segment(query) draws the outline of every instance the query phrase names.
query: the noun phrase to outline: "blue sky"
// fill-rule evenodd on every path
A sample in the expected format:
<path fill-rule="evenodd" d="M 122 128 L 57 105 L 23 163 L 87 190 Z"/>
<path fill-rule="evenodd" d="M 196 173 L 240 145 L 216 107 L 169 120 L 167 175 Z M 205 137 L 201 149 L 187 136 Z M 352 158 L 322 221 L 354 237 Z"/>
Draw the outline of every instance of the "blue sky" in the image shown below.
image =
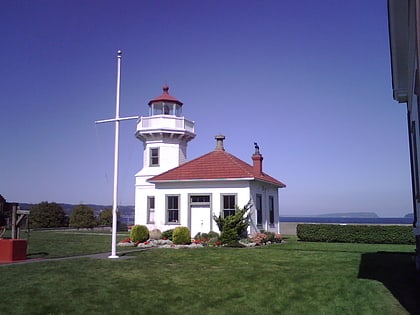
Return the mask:
<path fill-rule="evenodd" d="M 148 115 L 148 100 L 161 94 L 163 85 L 168 84 L 172 95 L 184 102 L 184 116 L 195 121 L 197 136 L 188 146 L 188 159 L 194 158 L 215 149 L 215 134 L 225 134 L 225 150 L 252 164 L 253 142 L 257 141 L 264 158 L 263 170 L 288 185 L 280 191 L 281 214 L 295 215 L 337 212 L 373 211 L 382 216 L 400 216 L 412 211 L 405 104 L 399 104 L 392 99 L 386 1 L 337 1 L 249 0 L 215 1 L 28 1 L 2 0 L 0 4 L 1 36 L 0 123 L 0 193 L 9 201 L 37 203 L 42 201 L 112 204 L 114 124 L 95 125 L 93 121 L 115 117 L 116 51 L 123 49 L 120 116 Z M 135 121 L 121 122 L 120 137 L 120 174 L 119 204 L 134 205 L 134 175 L 142 166 L 142 143 L 134 137 Z"/>

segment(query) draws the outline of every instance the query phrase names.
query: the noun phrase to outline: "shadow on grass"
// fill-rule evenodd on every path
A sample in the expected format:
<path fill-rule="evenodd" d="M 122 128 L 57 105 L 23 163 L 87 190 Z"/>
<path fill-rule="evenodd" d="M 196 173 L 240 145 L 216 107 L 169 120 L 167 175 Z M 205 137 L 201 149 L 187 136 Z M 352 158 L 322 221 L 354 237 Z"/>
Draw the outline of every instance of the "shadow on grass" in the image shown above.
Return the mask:
<path fill-rule="evenodd" d="M 413 259 L 413 254 L 409 253 L 389 252 L 377 252 L 375 253 L 366 253 L 362 254 L 359 269 L 359 278 L 375 280 L 380 281 L 394 296 L 407 311 L 411 314 L 420 314 L 420 284 L 419 275 L 416 273 L 415 266 Z"/>

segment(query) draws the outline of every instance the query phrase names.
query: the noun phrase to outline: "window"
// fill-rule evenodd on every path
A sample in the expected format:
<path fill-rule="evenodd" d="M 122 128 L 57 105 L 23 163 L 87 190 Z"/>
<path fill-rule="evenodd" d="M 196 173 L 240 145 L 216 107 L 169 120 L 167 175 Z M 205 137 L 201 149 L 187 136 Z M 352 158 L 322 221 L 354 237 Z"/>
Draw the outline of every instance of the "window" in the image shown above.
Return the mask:
<path fill-rule="evenodd" d="M 170 109 L 168 105 L 164 104 L 164 108 L 163 106 L 164 110 L 164 115 L 170 115 Z"/>
<path fill-rule="evenodd" d="M 194 195 L 190 196 L 190 203 L 210 203 L 210 196 L 208 195 Z"/>
<path fill-rule="evenodd" d="M 150 151 L 150 166 L 159 166 L 159 148 L 151 148 Z"/>
<path fill-rule="evenodd" d="M 257 216 L 257 225 L 262 225 L 262 196 L 261 194 L 257 194 L 256 196 L 256 200 Z"/>
<path fill-rule="evenodd" d="M 179 196 L 177 195 L 168 195 L 167 198 L 167 222 L 170 223 L 179 223 Z"/>
<path fill-rule="evenodd" d="M 148 196 L 147 199 L 147 222 L 150 223 L 155 223 L 155 197 L 153 196 Z"/>
<path fill-rule="evenodd" d="M 234 215 L 236 211 L 236 195 L 223 195 L 222 197 L 223 213 L 223 217 L 228 217 L 226 216 Z"/>
<path fill-rule="evenodd" d="M 270 224 L 274 224 L 274 198 L 273 196 L 269 196 L 269 222 Z"/>

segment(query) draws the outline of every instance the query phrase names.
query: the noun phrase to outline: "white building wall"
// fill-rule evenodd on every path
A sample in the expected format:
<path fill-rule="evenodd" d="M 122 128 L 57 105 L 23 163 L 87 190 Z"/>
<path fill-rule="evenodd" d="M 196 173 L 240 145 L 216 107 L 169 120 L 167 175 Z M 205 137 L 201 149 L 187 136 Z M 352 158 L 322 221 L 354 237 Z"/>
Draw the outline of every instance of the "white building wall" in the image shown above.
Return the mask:
<path fill-rule="evenodd" d="M 135 199 L 140 202 L 136 206 L 136 224 L 143 224 L 147 225 L 149 229 L 153 229 L 157 228 L 162 231 L 174 228 L 178 226 L 187 226 L 191 230 L 196 228 L 191 226 L 191 210 L 189 200 L 189 195 L 194 194 L 211 195 L 209 219 L 210 221 L 211 230 L 219 232 L 216 224 L 212 217 L 214 215 L 219 216 L 222 208 L 221 197 L 225 194 L 236 194 L 237 198 L 237 205 L 241 208 L 245 206 L 250 200 L 250 190 L 248 181 L 232 181 L 226 180 L 224 181 L 207 181 L 190 183 L 186 182 L 167 183 L 163 184 L 157 184 L 157 189 L 145 189 L 141 191 L 143 197 Z M 168 224 L 166 221 L 166 195 L 180 195 L 180 203 L 179 224 Z M 147 224 L 147 194 L 155 196 L 155 224 Z"/>
<path fill-rule="evenodd" d="M 254 181 L 256 182 L 252 182 L 251 189 L 251 195 L 253 206 L 252 219 L 255 224 L 259 230 L 263 230 L 268 231 L 275 233 L 279 233 L 279 200 L 278 187 L 270 184 Z M 262 197 L 262 222 L 261 226 L 257 226 L 257 209 L 256 204 L 257 194 L 260 194 Z M 274 223 L 270 225 L 269 218 L 269 198 L 271 196 L 273 197 L 274 205 Z"/>

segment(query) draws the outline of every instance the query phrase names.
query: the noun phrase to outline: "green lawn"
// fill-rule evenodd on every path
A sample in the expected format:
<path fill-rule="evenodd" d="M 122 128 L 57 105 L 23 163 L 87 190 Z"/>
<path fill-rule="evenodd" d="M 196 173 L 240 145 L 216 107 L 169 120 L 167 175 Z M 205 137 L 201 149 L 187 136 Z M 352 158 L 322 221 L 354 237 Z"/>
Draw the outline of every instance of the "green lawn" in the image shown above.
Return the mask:
<path fill-rule="evenodd" d="M 21 237 L 28 240 L 28 258 L 53 258 L 71 256 L 76 256 L 85 254 L 89 254 L 111 252 L 111 233 L 106 231 L 102 232 L 70 231 L 72 230 L 54 231 L 49 231 L 35 231 L 28 233 L 22 233 Z M 117 240 L 120 240 L 129 236 L 129 233 L 117 233 Z M 126 250 L 126 248 L 121 248 L 117 247 L 117 250 Z"/>
<path fill-rule="evenodd" d="M 419 314 L 419 293 L 415 287 L 414 266 L 410 258 L 415 246 L 404 245 L 339 244 L 299 242 L 294 238 L 288 238 L 285 243 L 257 248 L 154 249 L 130 254 L 131 259 L 100 259 L 82 258 L 17 265 L 0 266 L 0 285 L 0 314 L 230 314 L 415 314 Z M 108 251 L 110 246 L 110 235 L 74 234 L 59 232 L 35 232 L 29 236 L 29 255 L 44 252 L 50 257 L 59 257 L 66 251 L 59 247 L 78 248 L 76 253 Z M 94 240 L 95 245 L 86 245 Z"/>

